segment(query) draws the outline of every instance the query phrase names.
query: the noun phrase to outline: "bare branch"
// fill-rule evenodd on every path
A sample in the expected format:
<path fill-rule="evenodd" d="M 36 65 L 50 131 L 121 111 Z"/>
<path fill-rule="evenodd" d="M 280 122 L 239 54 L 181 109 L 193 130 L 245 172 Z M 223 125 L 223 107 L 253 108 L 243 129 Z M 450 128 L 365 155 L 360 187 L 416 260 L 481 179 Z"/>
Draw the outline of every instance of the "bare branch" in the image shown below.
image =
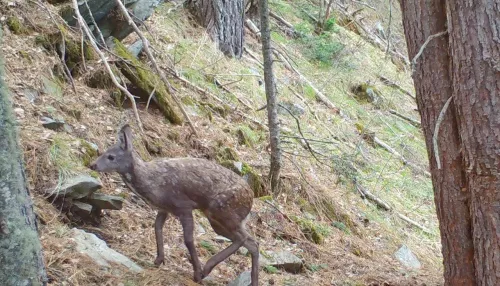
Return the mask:
<path fill-rule="evenodd" d="M 122 13 L 123 16 L 126 17 L 128 24 L 133 27 L 133 28 L 136 33 L 141 39 L 144 45 L 144 50 L 152 64 L 154 68 L 166 86 L 168 91 L 183 114 L 195 136 L 199 136 L 189 116 L 185 110 L 177 96 L 174 92 L 170 84 L 166 78 L 162 70 L 158 66 L 156 60 L 152 54 L 149 48 L 149 44 L 147 40 L 137 26 L 129 14 L 126 8 L 123 3 L 119 0 L 115 0 Z"/>
<path fill-rule="evenodd" d="M 441 31 L 441 32 L 434 34 L 428 37 L 424 43 L 421 47 L 419 51 L 412 60 L 411 63 L 412 73 L 415 72 L 416 64 L 418 63 L 416 63 L 418 59 L 422 54 L 427 45 L 431 42 L 430 41 L 436 38 L 444 35 L 447 34 L 448 31 Z"/>
<path fill-rule="evenodd" d="M 442 122 L 444 118 L 446 112 L 452 99 L 453 99 L 453 96 L 450 96 L 448 100 L 445 103 L 437 119 L 432 140 L 433 142 L 434 155 L 436 160 L 437 167 L 440 171 L 441 167 L 441 164 L 438 145 L 438 139 L 439 129 Z"/>
<path fill-rule="evenodd" d="M 93 38 L 89 28 L 79 12 L 77 0 L 72 0 L 73 4 L 73 9 L 74 7 L 76 17 L 79 24 L 83 29 L 88 38 L 90 43 L 101 59 L 106 68 L 107 71 L 110 76 L 113 83 L 118 88 L 128 97 L 131 102 L 133 111 L 139 126 L 140 131 L 143 132 L 142 122 L 141 121 L 137 109 L 136 103 L 133 95 L 124 87 L 118 82 L 105 56 L 99 48 Z"/>

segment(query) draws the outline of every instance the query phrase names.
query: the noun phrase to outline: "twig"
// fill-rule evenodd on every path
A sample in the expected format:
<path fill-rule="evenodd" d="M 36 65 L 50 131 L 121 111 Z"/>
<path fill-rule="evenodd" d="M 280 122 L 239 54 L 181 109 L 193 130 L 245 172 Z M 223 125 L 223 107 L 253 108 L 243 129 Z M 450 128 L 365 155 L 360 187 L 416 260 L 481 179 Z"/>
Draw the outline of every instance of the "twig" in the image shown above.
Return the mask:
<path fill-rule="evenodd" d="M 307 148 L 310 152 L 311 154 L 319 163 L 324 164 L 316 155 L 317 152 L 314 151 L 310 145 L 308 140 L 305 137 L 302 131 L 299 119 L 287 108 L 280 104 L 278 104 L 278 106 L 284 109 L 294 118 L 299 132 L 302 138 L 305 142 Z"/>
<path fill-rule="evenodd" d="M 418 128 L 422 127 L 421 126 L 421 122 L 412 118 L 409 117 L 397 112 L 397 111 L 390 109 L 392 110 L 389 110 L 390 113 L 409 122 L 409 123 Z"/>
<path fill-rule="evenodd" d="M 438 137 L 440 126 L 444 118 L 446 112 L 452 99 L 453 99 L 453 96 L 450 96 L 448 100 L 445 103 L 437 119 L 432 140 L 433 142 L 434 155 L 435 157 L 438 170 L 442 169 L 441 168 L 441 164 L 439 152 L 438 141 Z"/>
<path fill-rule="evenodd" d="M 107 49 L 108 48 L 105 42 L 104 38 L 100 29 L 96 22 L 92 12 L 88 4 L 87 0 L 84 0 L 84 3 L 89 13 L 90 18 L 92 22 L 92 23 L 96 29 L 97 32 L 102 43 L 102 46 Z"/>
<path fill-rule="evenodd" d="M 387 86 L 395 88 L 412 98 L 414 100 L 416 100 L 416 97 L 407 90 L 402 87 L 393 81 L 385 77 L 386 76 L 378 75 L 379 79 L 381 80 L 383 84 L 387 85 Z"/>
<path fill-rule="evenodd" d="M 74 8 L 78 23 L 82 27 L 90 42 L 95 51 L 97 52 L 103 63 L 115 86 L 121 90 L 128 97 L 131 102 L 133 111 L 139 126 L 140 131 L 143 132 L 143 128 L 141 120 L 139 116 L 135 100 L 133 95 L 125 88 L 118 82 L 112 70 L 107 61 L 105 56 L 99 48 L 93 38 L 89 29 L 89 28 L 83 19 L 80 13 L 78 8 L 78 4 L 77 0 L 72 0 L 73 4 L 73 8 Z"/>
<path fill-rule="evenodd" d="M 253 108 L 241 98 L 226 87 L 220 83 L 217 79 L 213 79 L 215 80 L 216 87 L 217 86 L 221 88 L 226 92 L 232 95 L 242 104 L 243 104 L 246 108 L 251 109 Z"/>
<path fill-rule="evenodd" d="M 151 92 L 149 97 L 147 103 L 145 110 L 148 111 L 149 105 L 152 98 L 156 90 L 156 86 L 155 88 L 153 88 L 152 92 Z"/>
<path fill-rule="evenodd" d="M 416 66 L 418 58 L 422 55 L 423 52 L 426 47 L 430 42 L 432 40 L 436 38 L 444 35 L 447 34 L 448 31 L 446 30 L 432 35 L 428 37 L 422 46 L 421 46 L 419 51 L 412 60 L 411 63 L 412 73 L 416 72 L 415 71 Z"/>
<path fill-rule="evenodd" d="M 137 35 L 140 37 L 143 42 L 144 46 L 144 50 L 152 64 L 154 68 L 166 86 L 168 91 L 183 114 L 195 136 L 199 136 L 198 135 L 197 131 L 192 122 L 189 116 L 182 105 L 177 96 L 174 92 L 170 84 L 166 78 L 162 70 L 158 66 L 156 60 L 152 54 L 149 48 L 149 44 L 147 40 L 137 26 L 129 14 L 126 8 L 123 3 L 119 0 L 115 0 L 122 13 L 122 15 L 126 18 L 129 25 L 132 26 Z"/>
<path fill-rule="evenodd" d="M 390 41 L 391 31 L 392 13 L 392 0 L 389 0 L 389 19 L 387 31 L 387 43 L 386 54 L 386 58 L 388 57 L 390 49 Z"/>
<path fill-rule="evenodd" d="M 376 8 L 364 2 L 355 0 L 350 0 L 353 2 L 364 6 L 375 11 L 376 11 Z"/>
<path fill-rule="evenodd" d="M 72 88 L 75 94 L 77 93 L 75 84 L 73 78 L 69 69 L 65 62 L 66 48 L 66 41 L 63 33 L 60 29 L 61 40 L 61 44 L 62 44 L 60 48 L 61 55 L 60 59 L 63 66 L 64 71 L 66 75 L 72 86 Z"/>

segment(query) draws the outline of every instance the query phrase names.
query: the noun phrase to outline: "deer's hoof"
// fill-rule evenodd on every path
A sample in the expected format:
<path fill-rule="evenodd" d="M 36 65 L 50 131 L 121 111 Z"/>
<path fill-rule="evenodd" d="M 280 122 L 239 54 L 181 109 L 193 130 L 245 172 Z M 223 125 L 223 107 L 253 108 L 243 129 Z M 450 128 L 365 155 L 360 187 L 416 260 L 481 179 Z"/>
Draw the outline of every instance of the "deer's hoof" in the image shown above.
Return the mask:
<path fill-rule="evenodd" d="M 201 271 L 198 271 L 194 273 L 194 282 L 199 283 L 202 281 L 203 276 Z"/>
<path fill-rule="evenodd" d="M 164 264 L 164 257 L 161 257 L 159 256 L 155 259 L 154 264 L 157 266 L 161 265 L 159 264 Z"/>

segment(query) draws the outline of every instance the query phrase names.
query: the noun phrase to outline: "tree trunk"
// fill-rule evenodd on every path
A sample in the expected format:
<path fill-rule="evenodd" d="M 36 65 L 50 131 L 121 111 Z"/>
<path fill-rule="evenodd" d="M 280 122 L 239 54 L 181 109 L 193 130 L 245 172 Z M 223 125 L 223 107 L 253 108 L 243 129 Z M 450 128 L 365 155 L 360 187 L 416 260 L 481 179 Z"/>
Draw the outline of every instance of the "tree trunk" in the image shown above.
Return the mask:
<path fill-rule="evenodd" d="M 472 219 L 472 232 L 477 285 L 500 285 L 500 99 L 500 0 L 479 0 L 472 2 L 465 1 L 449 0 L 447 5 L 449 18 L 450 52 L 453 57 L 451 64 L 452 82 L 454 100 L 457 111 L 458 125 L 462 142 L 464 161 L 464 168 L 467 168 L 467 187 L 470 192 L 470 215 Z"/>
<path fill-rule="evenodd" d="M 185 3 L 191 12 L 202 26 L 206 28 L 213 40 L 217 42 L 219 49 L 227 56 L 238 58 L 242 56 L 244 41 L 244 28 L 245 0 L 189 0 Z"/>
<path fill-rule="evenodd" d="M 500 285 L 500 171 L 500 118 L 498 114 L 500 107 L 498 20 L 500 16 L 498 8 L 499 0 L 480 0 L 481 4 L 469 5 L 461 1 L 448 1 L 400 0 L 409 56 L 413 59 L 429 36 L 448 29 L 449 34 L 434 39 L 428 44 L 419 58 L 413 76 L 430 163 L 437 211 L 440 226 L 446 285 Z M 439 127 L 438 150 L 433 148 L 433 137 L 438 118 L 445 103 L 452 95 L 452 100 Z M 443 167 L 438 169 L 435 156 L 437 150 Z"/>
<path fill-rule="evenodd" d="M 0 285 L 46 285 L 47 281 L 42 254 L 41 244 L 38 236 L 36 221 L 31 199 L 26 184 L 23 163 L 19 150 L 17 132 L 17 125 L 12 115 L 10 98 L 3 80 L 3 67 L 0 65 Z M 0 24 L 0 41 L 2 28 Z"/>
<path fill-rule="evenodd" d="M 272 51 L 270 34 L 268 0 L 260 0 L 261 26 L 261 31 L 262 49 L 264 65 L 264 76 L 267 104 L 268 121 L 270 134 L 271 158 L 271 162 L 269 178 L 270 180 L 272 193 L 276 193 L 278 189 L 281 165 L 281 153 L 279 135 L 280 132 L 279 127 L 277 109 L 277 101 L 276 88 L 273 71 Z"/>

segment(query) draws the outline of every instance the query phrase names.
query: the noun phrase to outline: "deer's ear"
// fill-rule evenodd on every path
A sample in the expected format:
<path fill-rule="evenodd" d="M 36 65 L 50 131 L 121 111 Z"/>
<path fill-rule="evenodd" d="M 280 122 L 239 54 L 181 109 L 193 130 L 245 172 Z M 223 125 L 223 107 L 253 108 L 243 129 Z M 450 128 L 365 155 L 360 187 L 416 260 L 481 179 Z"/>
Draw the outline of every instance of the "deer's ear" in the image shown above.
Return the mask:
<path fill-rule="evenodd" d="M 125 124 L 121 129 L 118 134 L 119 138 L 120 147 L 124 150 L 132 150 L 133 146 L 132 145 L 132 134 L 130 126 L 127 124 Z"/>

